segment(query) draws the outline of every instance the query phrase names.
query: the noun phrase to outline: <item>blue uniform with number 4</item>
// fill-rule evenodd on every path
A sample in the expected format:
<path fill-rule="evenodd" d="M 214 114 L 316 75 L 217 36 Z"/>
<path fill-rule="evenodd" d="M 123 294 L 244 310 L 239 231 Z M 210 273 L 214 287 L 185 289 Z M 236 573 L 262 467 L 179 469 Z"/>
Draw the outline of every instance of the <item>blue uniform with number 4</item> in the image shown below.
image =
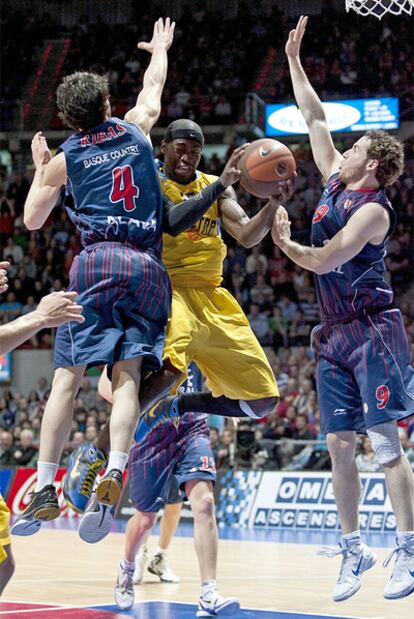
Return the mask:
<path fill-rule="evenodd" d="M 75 259 L 71 268 L 69 289 L 78 292 L 78 303 L 83 306 L 84 324 L 72 322 L 58 328 L 55 349 L 55 367 L 109 364 L 143 355 L 146 369 L 155 370 L 161 366 L 166 326 L 170 309 L 171 291 L 169 277 L 161 259 L 163 200 L 151 145 L 137 126 L 115 118 L 111 118 L 90 131 L 73 134 L 61 147 L 67 165 L 67 212 L 80 233 L 84 249 Z"/>
<path fill-rule="evenodd" d="M 195 479 L 215 482 L 216 478 L 215 463 L 210 444 L 206 414 L 189 412 L 183 415 L 177 428 L 172 421 L 166 421 L 156 428 L 141 442 L 134 445 L 130 451 L 128 464 L 130 497 L 136 508 L 143 512 L 156 512 L 167 503 L 178 503 L 185 497 L 183 489 L 186 482 Z M 202 374 L 193 362 L 188 368 L 187 379 L 179 389 L 186 392 L 200 391 L 202 387 Z"/>
<path fill-rule="evenodd" d="M 322 432 L 352 431 L 363 432 L 367 429 L 384 422 L 401 419 L 414 413 L 414 370 L 410 363 L 409 348 L 401 312 L 392 308 L 393 291 L 384 278 L 386 247 L 386 240 L 377 246 L 369 243 L 352 260 L 328 273 L 316 276 L 316 285 L 319 303 L 322 314 L 322 323 L 314 329 L 311 338 L 318 364 L 317 371 L 317 383 Z M 352 215 L 365 204 L 373 202 L 381 205 L 389 212 L 391 223 L 389 235 L 395 226 L 395 213 L 383 189 L 348 190 L 336 173 L 330 178 L 314 215 L 312 225 L 312 245 L 321 247 L 346 225 Z"/>

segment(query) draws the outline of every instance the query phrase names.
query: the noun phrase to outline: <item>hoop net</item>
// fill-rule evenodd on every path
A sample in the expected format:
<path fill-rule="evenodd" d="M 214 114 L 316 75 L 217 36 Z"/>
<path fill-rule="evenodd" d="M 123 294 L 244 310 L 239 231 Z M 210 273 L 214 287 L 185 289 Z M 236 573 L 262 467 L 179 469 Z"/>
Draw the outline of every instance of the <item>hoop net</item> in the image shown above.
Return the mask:
<path fill-rule="evenodd" d="M 380 19 L 387 13 L 398 15 L 405 13 L 411 16 L 414 4 L 414 0 L 345 0 L 347 13 L 351 9 L 363 16 L 372 15 Z"/>

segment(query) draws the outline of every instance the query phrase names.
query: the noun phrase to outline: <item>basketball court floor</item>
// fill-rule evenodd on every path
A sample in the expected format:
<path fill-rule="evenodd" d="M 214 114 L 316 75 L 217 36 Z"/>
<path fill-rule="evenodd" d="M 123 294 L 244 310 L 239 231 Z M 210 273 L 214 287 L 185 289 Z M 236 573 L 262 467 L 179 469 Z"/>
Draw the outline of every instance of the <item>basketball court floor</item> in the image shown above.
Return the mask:
<path fill-rule="evenodd" d="M 188 524 L 181 525 L 169 551 L 170 564 L 182 580 L 177 584 L 160 583 L 156 577 L 146 572 L 143 583 L 135 587 L 136 605 L 129 611 L 119 611 L 114 603 L 113 589 L 123 548 L 123 523 L 119 524 L 114 532 L 99 544 L 89 545 L 80 540 L 71 523 L 62 518 L 41 530 L 37 535 L 27 538 L 13 537 L 13 549 L 17 565 L 16 573 L 0 602 L 0 619 L 111 619 L 129 617 L 140 619 L 191 619 L 195 617 L 199 586 L 198 568 L 192 544 L 192 527 Z M 392 548 L 394 537 L 389 534 L 372 536 L 368 541 L 376 550 L 379 562 L 364 576 L 362 589 L 350 600 L 336 605 L 331 599 L 331 592 L 338 574 L 340 558 L 330 559 L 316 556 L 318 544 L 336 544 L 336 534 L 286 531 L 247 531 L 222 528 L 220 532 L 219 570 L 218 579 L 223 596 L 238 596 L 243 609 L 236 616 L 242 619 L 414 619 L 414 596 L 394 602 L 384 600 L 382 593 L 388 572 L 380 565 Z M 149 539 L 149 552 L 156 547 L 156 535 Z"/>

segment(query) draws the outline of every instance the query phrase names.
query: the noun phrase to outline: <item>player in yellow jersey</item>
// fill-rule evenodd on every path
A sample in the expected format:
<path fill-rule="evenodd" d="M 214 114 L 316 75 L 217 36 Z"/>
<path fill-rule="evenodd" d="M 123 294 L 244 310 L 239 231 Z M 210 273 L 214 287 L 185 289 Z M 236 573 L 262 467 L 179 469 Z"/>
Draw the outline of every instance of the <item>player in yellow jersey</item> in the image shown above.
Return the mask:
<path fill-rule="evenodd" d="M 3 590 L 13 574 L 15 568 L 14 559 L 11 550 L 11 545 L 9 525 L 10 512 L 4 499 L 0 493 L 0 595 L 3 591 Z"/>

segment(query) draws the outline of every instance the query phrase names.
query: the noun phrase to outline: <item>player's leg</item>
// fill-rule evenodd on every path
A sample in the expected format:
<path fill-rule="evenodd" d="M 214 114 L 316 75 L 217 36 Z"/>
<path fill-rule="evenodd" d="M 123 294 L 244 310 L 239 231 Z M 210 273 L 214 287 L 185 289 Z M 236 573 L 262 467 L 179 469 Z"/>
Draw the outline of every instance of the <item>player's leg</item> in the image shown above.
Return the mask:
<path fill-rule="evenodd" d="M 141 512 L 137 511 L 130 519 L 127 524 L 125 538 L 124 554 L 119 566 L 118 575 L 114 591 L 114 595 L 116 603 L 120 609 L 125 610 L 131 608 L 134 603 L 134 582 L 135 564 L 136 556 L 140 547 L 146 540 L 156 520 L 157 512 Z"/>
<path fill-rule="evenodd" d="M 332 482 L 342 535 L 337 549 L 321 552 L 329 556 L 342 555 L 342 559 L 339 577 L 333 592 L 333 601 L 344 601 L 360 590 L 362 573 L 370 568 L 376 563 L 376 555 L 362 542 L 359 527 L 358 508 L 361 488 L 358 471 L 355 464 L 356 431 L 364 431 L 364 421 L 362 417 L 362 404 L 357 383 L 350 371 L 321 356 L 318 361 L 317 376 L 318 399 L 321 412 L 321 431 L 327 434 L 328 448 L 332 464 Z"/>
<path fill-rule="evenodd" d="M 139 409 L 138 392 L 141 378 L 142 356 L 137 358 L 115 362 L 112 374 L 112 391 L 113 403 L 110 421 L 110 450 L 106 474 L 99 483 L 96 490 L 96 494 L 98 501 L 108 505 L 116 504 L 120 496 L 122 485 L 122 474 L 125 468 L 132 439 L 139 417 Z"/>
<path fill-rule="evenodd" d="M 364 349 L 364 361 L 357 366 L 356 373 L 366 412 L 365 417 L 374 452 L 378 461 L 383 465 L 388 492 L 397 523 L 397 544 L 392 556 L 395 556 L 394 568 L 384 591 L 384 596 L 389 599 L 401 598 L 414 592 L 414 477 L 401 445 L 398 432 L 397 421 L 412 414 L 414 410 L 414 370 L 410 363 L 409 347 L 400 310 L 391 310 L 363 319 L 363 331 L 367 334 Z"/>
<path fill-rule="evenodd" d="M 161 582 L 177 583 L 180 582 L 179 577 L 174 574 L 169 564 L 167 556 L 167 551 L 175 534 L 178 525 L 180 520 L 182 504 L 181 498 L 179 498 L 178 493 L 174 491 L 174 496 L 170 495 L 169 499 L 169 503 L 165 505 L 164 511 L 160 521 L 160 533 L 157 547 L 148 565 L 148 571 L 153 574 L 158 576 Z"/>
<path fill-rule="evenodd" d="M 197 616 L 206 617 L 224 614 L 232 614 L 240 610 L 240 602 L 235 598 L 223 598 L 219 593 L 216 578 L 218 546 L 218 537 L 213 490 L 213 484 L 216 478 L 215 463 L 206 429 L 205 420 L 200 420 L 180 435 L 178 444 L 179 450 L 175 467 L 175 474 L 179 487 L 184 487 L 187 496 L 191 506 L 194 520 L 194 544 L 199 563 L 201 582 L 201 592 Z"/>
<path fill-rule="evenodd" d="M 58 517 L 60 513 L 56 490 L 53 484 L 63 448 L 71 430 L 73 413 L 73 404 L 86 366 L 71 367 L 58 368 L 55 372 L 51 393 L 47 402 L 42 421 L 39 452 L 37 468 L 38 475 L 36 491 L 32 493 L 29 504 L 12 526 L 11 530 L 14 535 L 31 535 L 38 531 L 43 520 L 50 520 Z"/>

